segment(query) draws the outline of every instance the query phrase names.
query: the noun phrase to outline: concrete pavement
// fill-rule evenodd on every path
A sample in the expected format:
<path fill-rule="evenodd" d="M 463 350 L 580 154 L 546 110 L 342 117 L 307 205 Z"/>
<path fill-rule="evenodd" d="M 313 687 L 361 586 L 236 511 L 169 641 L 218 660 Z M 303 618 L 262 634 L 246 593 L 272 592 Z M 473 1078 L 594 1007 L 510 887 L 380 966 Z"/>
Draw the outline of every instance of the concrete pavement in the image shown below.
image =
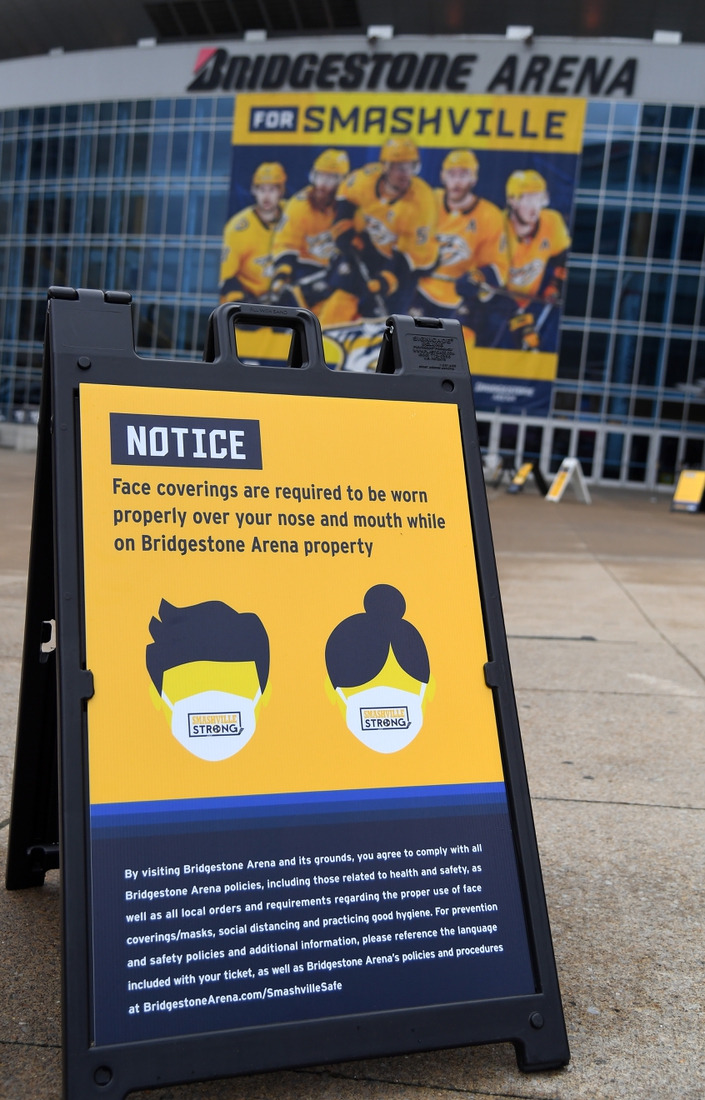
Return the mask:
<path fill-rule="evenodd" d="M 535 1100 L 701 1100 L 705 1094 L 703 1039 L 705 944 L 702 913 L 705 807 L 705 515 L 671 515 L 667 498 L 638 493 L 597 491 L 591 508 L 567 499 L 554 507 L 530 492 L 516 498 L 495 490 L 490 506 L 542 863 L 572 1051 L 571 1066 L 554 1074 L 520 1075 L 510 1046 L 444 1051 L 173 1088 L 135 1095 L 163 1100 L 448 1100 L 501 1097 Z M 54 1100 L 60 1096 L 58 913 L 58 873 L 52 872 L 44 889 L 0 895 L 0 1097 L 5 1100 Z M 0 450 L 0 849 L 4 864 L 19 672 L 33 456 Z"/>

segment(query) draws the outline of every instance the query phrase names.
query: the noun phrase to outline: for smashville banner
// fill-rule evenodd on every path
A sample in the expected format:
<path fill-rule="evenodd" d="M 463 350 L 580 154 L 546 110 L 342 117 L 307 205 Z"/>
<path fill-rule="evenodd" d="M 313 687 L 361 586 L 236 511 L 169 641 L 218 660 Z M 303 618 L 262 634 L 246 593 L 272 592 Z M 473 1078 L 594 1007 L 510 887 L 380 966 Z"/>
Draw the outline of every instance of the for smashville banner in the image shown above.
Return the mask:
<path fill-rule="evenodd" d="M 362 93 L 348 96 L 337 93 L 243 93 L 236 96 L 230 217 L 225 229 L 221 281 L 221 301 L 254 301 L 306 306 L 316 313 L 323 327 L 327 363 L 335 370 L 374 370 L 385 319 L 391 313 L 458 318 L 464 329 L 478 410 L 547 414 L 556 370 L 560 314 L 570 240 L 568 229 L 583 131 L 584 100 L 565 98 L 478 95 Z M 275 362 L 286 358 L 289 336 L 262 330 L 241 338 L 241 354 Z"/>

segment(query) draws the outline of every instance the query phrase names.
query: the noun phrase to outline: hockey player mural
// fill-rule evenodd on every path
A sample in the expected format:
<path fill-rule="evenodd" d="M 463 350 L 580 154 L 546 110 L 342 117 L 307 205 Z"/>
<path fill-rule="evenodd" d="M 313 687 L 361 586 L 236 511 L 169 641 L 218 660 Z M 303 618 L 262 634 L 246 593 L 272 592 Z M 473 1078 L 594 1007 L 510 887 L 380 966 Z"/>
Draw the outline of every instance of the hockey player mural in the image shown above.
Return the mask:
<path fill-rule="evenodd" d="M 556 369 L 560 315 L 570 239 L 568 227 L 581 137 L 584 101 L 567 99 L 371 93 L 350 101 L 341 93 L 241 94 L 236 99 L 231 217 L 226 226 L 220 300 L 247 300 L 305 306 L 319 315 L 327 358 L 333 369 L 373 370 L 385 318 L 391 313 L 456 318 L 463 326 L 479 406 L 540 413 L 547 409 Z"/>

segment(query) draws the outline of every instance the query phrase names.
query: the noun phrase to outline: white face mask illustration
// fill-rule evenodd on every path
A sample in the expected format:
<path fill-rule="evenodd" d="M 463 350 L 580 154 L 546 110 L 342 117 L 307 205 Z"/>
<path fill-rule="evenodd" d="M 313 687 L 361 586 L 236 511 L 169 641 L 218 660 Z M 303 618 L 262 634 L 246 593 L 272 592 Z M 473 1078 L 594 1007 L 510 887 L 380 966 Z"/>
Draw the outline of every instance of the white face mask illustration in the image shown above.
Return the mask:
<path fill-rule="evenodd" d="M 373 687 L 346 697 L 341 688 L 335 689 L 347 705 L 346 720 L 348 728 L 361 742 L 374 751 L 387 754 L 399 751 L 407 746 L 417 735 L 423 725 L 422 701 L 427 684 L 423 684 L 419 694 L 384 686 Z"/>
<path fill-rule="evenodd" d="M 258 689 L 256 696 L 252 699 L 220 691 L 206 691 L 189 696 L 173 704 L 162 691 L 162 697 L 172 711 L 171 730 L 178 742 L 190 752 L 204 760 L 213 762 L 227 759 L 241 750 L 254 734 L 256 725 L 255 708 L 262 692 Z"/>

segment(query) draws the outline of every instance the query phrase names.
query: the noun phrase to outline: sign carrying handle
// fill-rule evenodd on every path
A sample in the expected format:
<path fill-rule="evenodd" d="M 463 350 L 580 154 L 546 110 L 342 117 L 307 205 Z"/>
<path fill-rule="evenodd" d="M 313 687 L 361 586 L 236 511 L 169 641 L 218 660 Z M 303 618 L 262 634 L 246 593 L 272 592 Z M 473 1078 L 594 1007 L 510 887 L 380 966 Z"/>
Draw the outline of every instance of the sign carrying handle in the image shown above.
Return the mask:
<path fill-rule="evenodd" d="M 237 325 L 268 328 L 287 329 L 293 331 L 287 366 L 300 369 L 326 370 L 320 324 L 312 312 L 304 308 L 246 303 L 226 303 L 216 308 L 210 317 L 203 357 L 205 362 L 227 363 L 244 370 L 255 364 L 244 363 L 238 354 L 236 332 Z"/>

